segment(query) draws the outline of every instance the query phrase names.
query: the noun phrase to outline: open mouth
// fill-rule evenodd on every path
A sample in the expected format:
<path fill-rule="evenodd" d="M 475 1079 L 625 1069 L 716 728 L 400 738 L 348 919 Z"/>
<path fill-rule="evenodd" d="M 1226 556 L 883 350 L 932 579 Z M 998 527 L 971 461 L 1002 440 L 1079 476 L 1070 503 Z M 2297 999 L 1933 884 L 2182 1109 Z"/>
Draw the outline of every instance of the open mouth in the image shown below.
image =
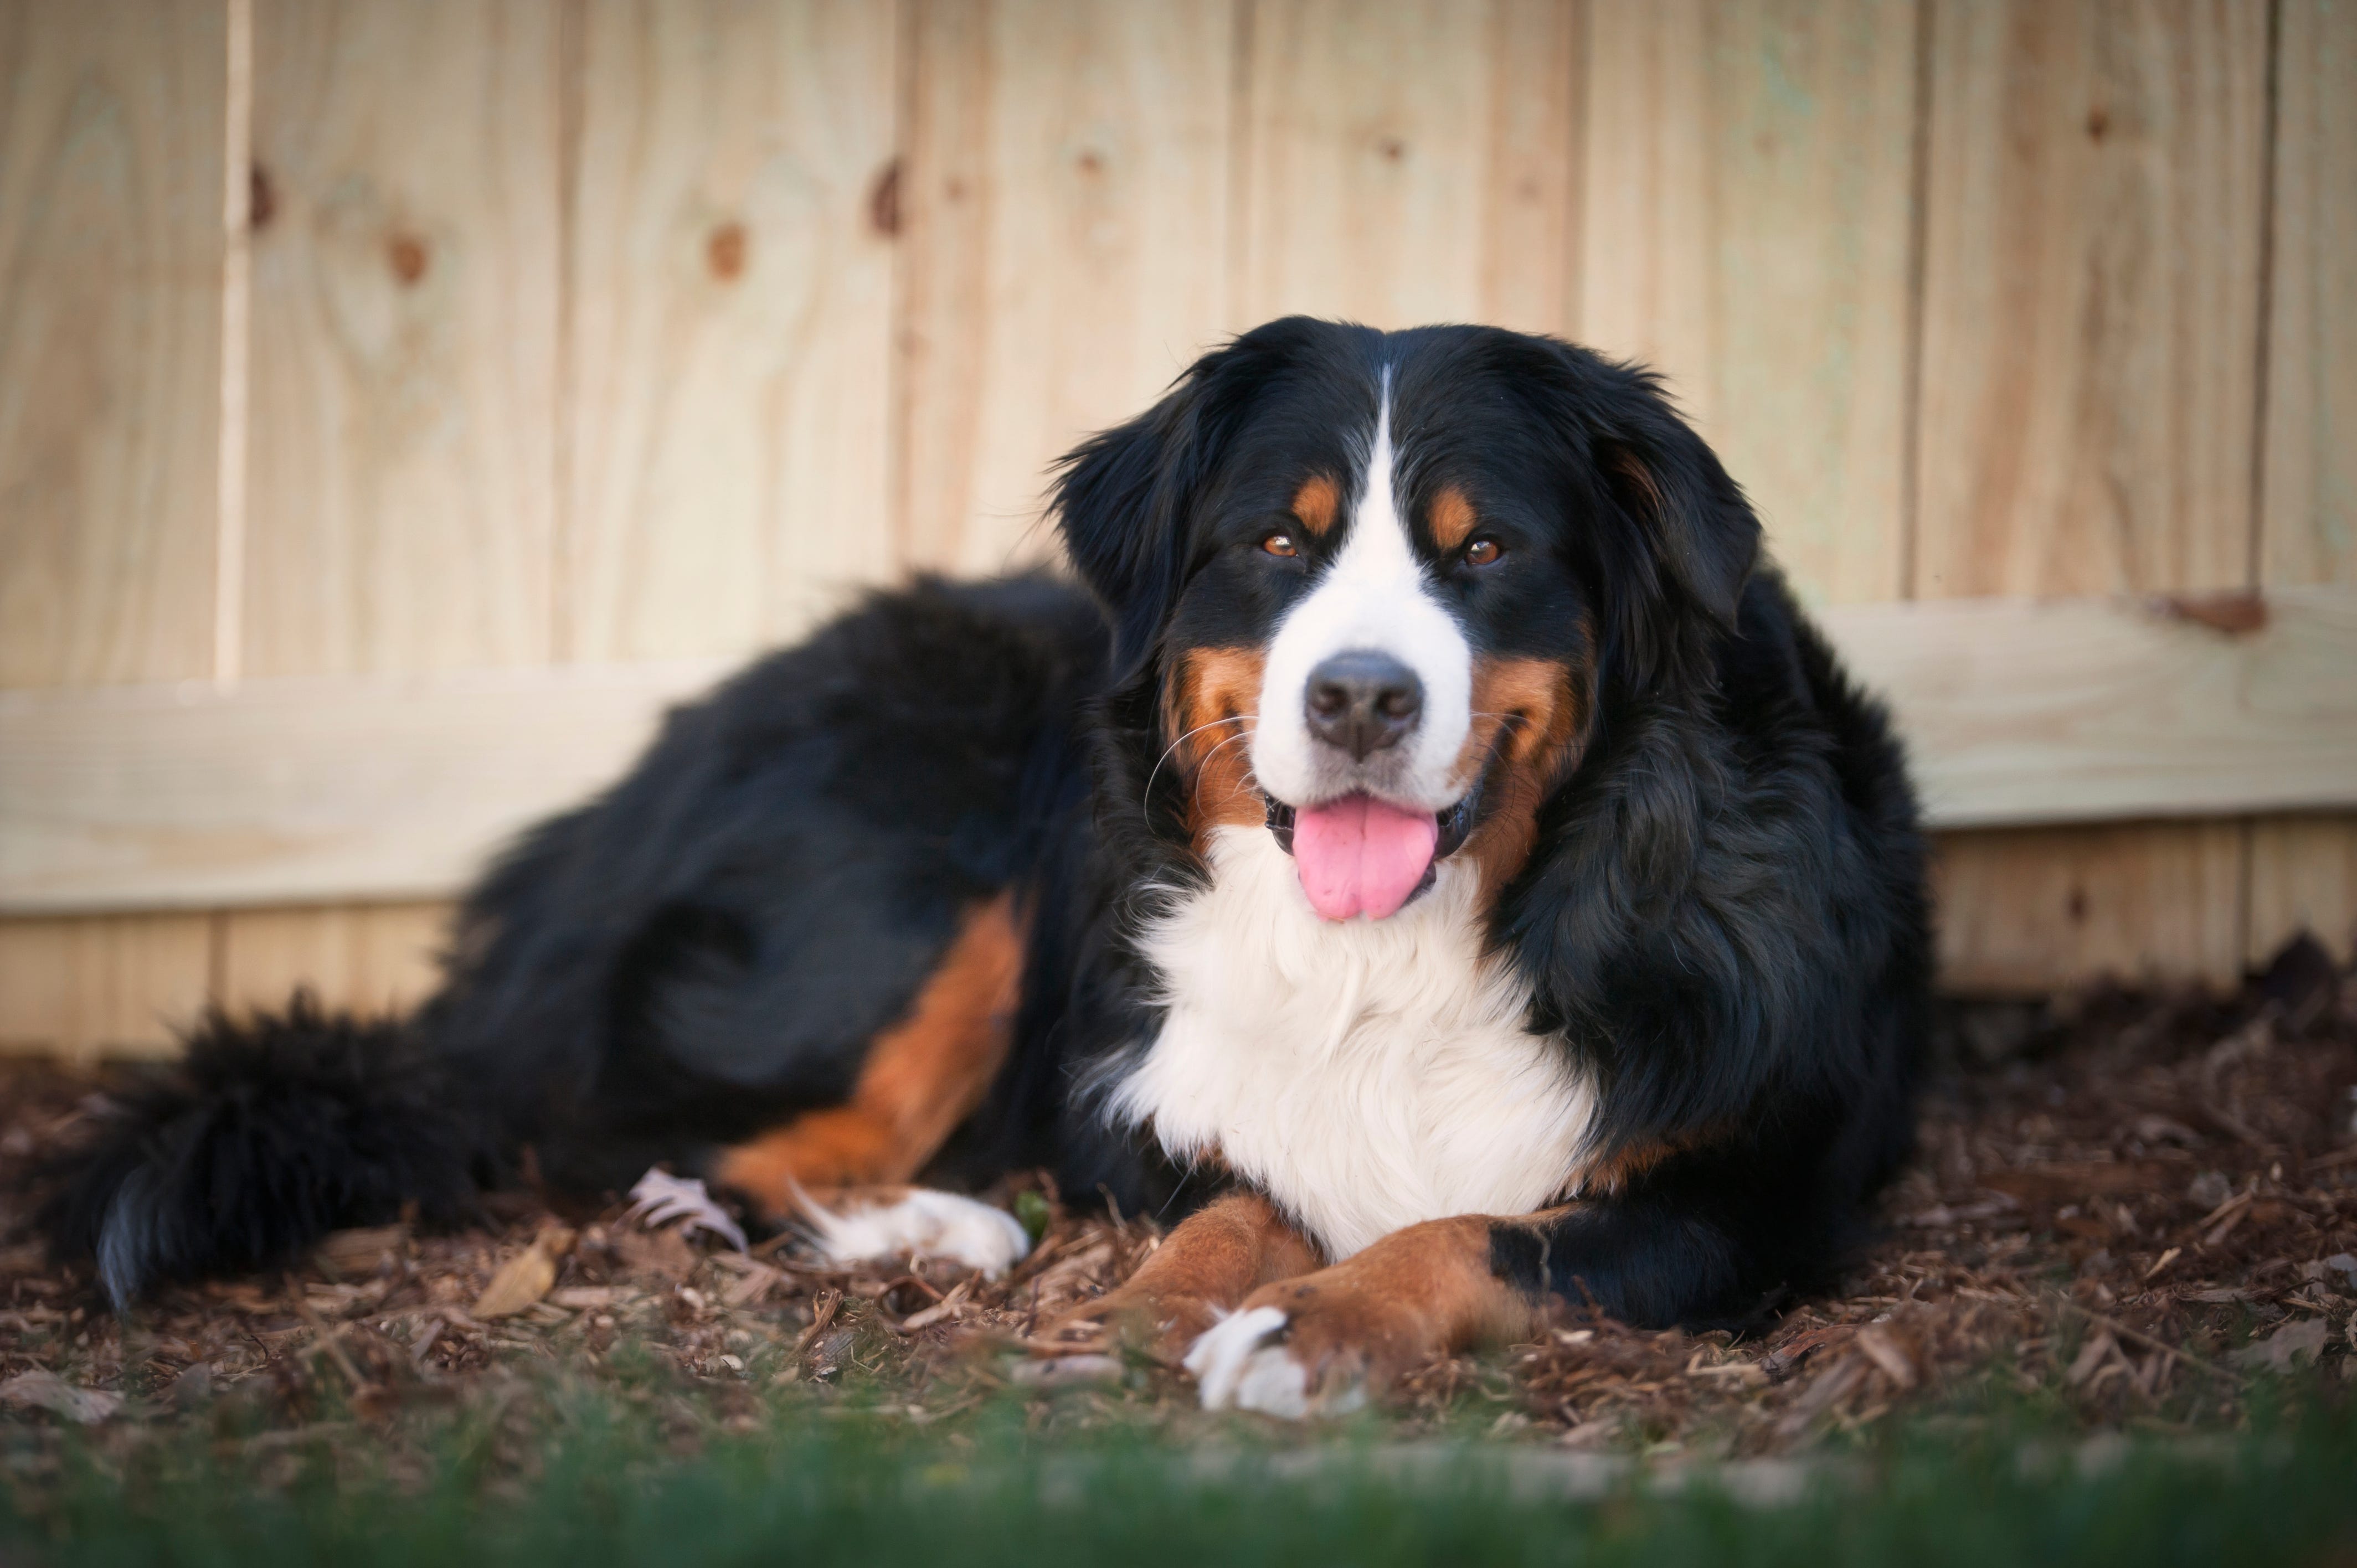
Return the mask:
<path fill-rule="evenodd" d="M 1438 813 L 1412 810 L 1359 792 L 1314 806 L 1296 808 L 1266 796 L 1266 823 L 1280 845 L 1294 857 L 1305 893 L 1320 917 L 1339 922 L 1361 915 L 1378 919 L 1387 918 L 1435 885 L 1438 863 L 1461 847 L 1472 830 L 1481 791 L 1480 779 L 1459 800 Z"/>

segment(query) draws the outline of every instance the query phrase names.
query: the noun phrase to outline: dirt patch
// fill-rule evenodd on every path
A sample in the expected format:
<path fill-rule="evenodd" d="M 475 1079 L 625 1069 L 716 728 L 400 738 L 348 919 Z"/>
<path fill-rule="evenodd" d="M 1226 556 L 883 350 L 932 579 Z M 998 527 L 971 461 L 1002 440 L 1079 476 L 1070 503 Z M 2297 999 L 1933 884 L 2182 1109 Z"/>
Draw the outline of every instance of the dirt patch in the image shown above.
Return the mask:
<path fill-rule="evenodd" d="M 2040 1005 L 1951 1004 L 1923 1107 L 1921 1149 L 1835 1295 L 1800 1299 L 1758 1335 L 1643 1333 L 1567 1309 L 1541 1343 L 1431 1365 L 1413 1379 L 1391 1414 L 1402 1430 L 1482 1429 L 1580 1446 L 1744 1454 L 1782 1451 L 1906 1412 L 1969 1422 L 2007 1401 L 2029 1401 L 2093 1426 L 2233 1423 L 2267 1378 L 2348 1380 L 2357 1331 L 2357 981 L 2303 943 L 2233 996 L 2102 991 Z M 124 1322 L 105 1312 L 83 1273 L 52 1265 L 25 1232 L 38 1157 L 77 1137 L 117 1076 L 13 1062 L 0 1069 L 0 1421 L 167 1424 L 232 1397 L 291 1434 L 330 1422 L 388 1423 L 410 1409 L 500 1403 L 529 1368 L 694 1392 L 724 1425 L 789 1400 L 888 1409 L 931 1423 L 996 1399 L 1030 1399 L 1034 1429 L 1140 1420 L 1182 1433 L 1203 1422 L 1184 1380 L 1162 1368 L 1098 1359 L 1042 1367 L 1019 1354 L 1033 1326 L 1120 1280 L 1160 1234 L 1151 1222 L 1061 1200 L 1035 1176 L 993 1195 L 1046 1221 L 1039 1247 L 1009 1278 L 995 1282 L 931 1264 L 847 1271 L 815 1264 L 787 1237 L 745 1254 L 640 1228 L 615 1208 L 559 1221 L 528 1193 L 492 1197 L 476 1229 L 432 1235 L 408 1225 L 340 1233 L 282 1274 L 167 1291 Z"/>

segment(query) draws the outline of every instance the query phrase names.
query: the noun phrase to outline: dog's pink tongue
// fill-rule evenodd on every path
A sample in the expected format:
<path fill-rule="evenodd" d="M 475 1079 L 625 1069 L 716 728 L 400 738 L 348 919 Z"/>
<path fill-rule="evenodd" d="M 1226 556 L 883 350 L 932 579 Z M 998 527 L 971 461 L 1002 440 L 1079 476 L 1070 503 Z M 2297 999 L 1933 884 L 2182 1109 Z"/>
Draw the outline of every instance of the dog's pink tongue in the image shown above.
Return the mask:
<path fill-rule="evenodd" d="M 1431 861 L 1437 843 L 1438 824 L 1433 813 L 1410 811 L 1361 795 L 1351 795 L 1325 806 L 1298 810 L 1292 843 L 1298 875 L 1313 908 L 1326 919 L 1340 921 L 1362 913 L 1373 918 L 1385 918 L 1399 909 L 1415 890 Z"/>

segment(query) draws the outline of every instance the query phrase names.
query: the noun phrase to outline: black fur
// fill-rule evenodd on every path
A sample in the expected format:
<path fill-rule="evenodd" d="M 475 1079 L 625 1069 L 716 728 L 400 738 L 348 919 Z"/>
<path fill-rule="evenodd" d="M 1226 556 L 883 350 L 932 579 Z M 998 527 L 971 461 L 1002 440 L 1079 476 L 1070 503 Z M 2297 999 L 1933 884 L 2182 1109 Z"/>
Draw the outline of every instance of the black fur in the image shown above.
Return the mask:
<path fill-rule="evenodd" d="M 1738 1319 L 1819 1276 L 1856 1224 L 1863 1199 L 1903 1155 L 1931 973 L 1921 849 L 1904 766 L 1879 712 L 1851 686 L 1758 551 L 1759 527 L 1738 489 L 1644 373 L 1546 339 L 1467 327 L 1389 335 L 1297 318 L 1274 323 L 1203 359 L 1152 412 L 1085 443 L 1062 467 L 1055 500 L 1065 545 L 1092 598 L 1046 578 L 889 593 L 676 714 L 628 779 L 521 843 L 468 901 L 444 992 L 409 1025 L 375 1027 L 368 1066 L 356 1030 L 304 1013 L 242 1033 L 209 1024 L 177 1088 L 132 1104 L 50 1210 L 60 1247 L 101 1253 L 119 1300 L 159 1279 L 254 1265 L 412 1195 L 444 1209 L 528 1142 L 552 1181 L 593 1191 L 620 1187 L 659 1158 L 693 1169 L 709 1150 L 844 1098 L 870 1039 L 902 1011 L 975 898 L 1017 889 L 1030 931 L 1012 1060 L 929 1177 L 978 1181 L 1015 1165 L 1050 1165 L 1066 1188 L 1175 1214 L 1204 1189 L 1102 1121 L 1077 1084 L 1154 1032 L 1156 982 L 1132 944 L 1146 890 L 1201 880 L 1160 693 L 1174 651 L 1264 639 L 1316 568 L 1254 548 L 1308 472 L 1347 472 L 1389 366 L 1407 499 L 1418 514 L 1442 482 L 1469 492 L 1516 562 L 1511 572 L 1434 565 L 1438 587 L 1480 651 L 1557 660 L 1593 685 L 1582 748 L 1539 810 L 1535 852 L 1494 903 L 1490 934 L 1535 996 L 1530 1026 L 1583 1060 L 1601 1088 L 1607 1147 L 1652 1155 L 1622 1187 L 1541 1230 L 1500 1227 L 1492 1266 L 1523 1288 L 1560 1290 L 1643 1324 Z"/>
<path fill-rule="evenodd" d="M 496 1165 L 495 1139 L 442 1058 L 401 1022 L 365 1024 L 327 1015 L 299 994 L 284 1014 L 239 1027 L 216 1013 L 193 1031 L 176 1072 L 125 1094 L 98 1141 L 79 1153 L 70 1180 L 48 1204 L 42 1221 L 61 1251 L 97 1258 L 102 1282 L 119 1306 L 151 1283 L 271 1265 L 337 1226 L 389 1222 L 412 1200 L 430 1219 L 456 1219 Z"/>

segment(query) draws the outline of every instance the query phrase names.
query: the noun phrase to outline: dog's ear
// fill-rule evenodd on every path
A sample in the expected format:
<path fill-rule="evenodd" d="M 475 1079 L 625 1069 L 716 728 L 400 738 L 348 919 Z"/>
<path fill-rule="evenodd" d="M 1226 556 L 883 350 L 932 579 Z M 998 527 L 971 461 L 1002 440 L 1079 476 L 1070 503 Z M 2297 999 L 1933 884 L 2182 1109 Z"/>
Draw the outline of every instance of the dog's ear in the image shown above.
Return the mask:
<path fill-rule="evenodd" d="M 1194 547 L 1192 519 L 1261 362 L 1269 357 L 1268 328 L 1200 358 L 1154 407 L 1137 418 L 1089 438 L 1059 462 L 1050 506 L 1072 565 L 1110 612 L 1114 638 L 1114 682 L 1125 682 L 1149 657 L 1184 585 Z"/>
<path fill-rule="evenodd" d="M 1618 617 L 1622 644 L 1634 657 L 1640 678 L 1659 678 L 1684 666 L 1710 631 L 1735 629 L 1742 592 L 1760 561 L 1761 527 L 1749 501 L 1704 440 L 1674 408 L 1652 372 L 1606 360 L 1585 350 L 1562 347 L 1564 414 L 1573 425 L 1572 437 L 1593 468 L 1606 538 L 1598 542 L 1614 559 L 1611 577 L 1628 590 Z"/>

